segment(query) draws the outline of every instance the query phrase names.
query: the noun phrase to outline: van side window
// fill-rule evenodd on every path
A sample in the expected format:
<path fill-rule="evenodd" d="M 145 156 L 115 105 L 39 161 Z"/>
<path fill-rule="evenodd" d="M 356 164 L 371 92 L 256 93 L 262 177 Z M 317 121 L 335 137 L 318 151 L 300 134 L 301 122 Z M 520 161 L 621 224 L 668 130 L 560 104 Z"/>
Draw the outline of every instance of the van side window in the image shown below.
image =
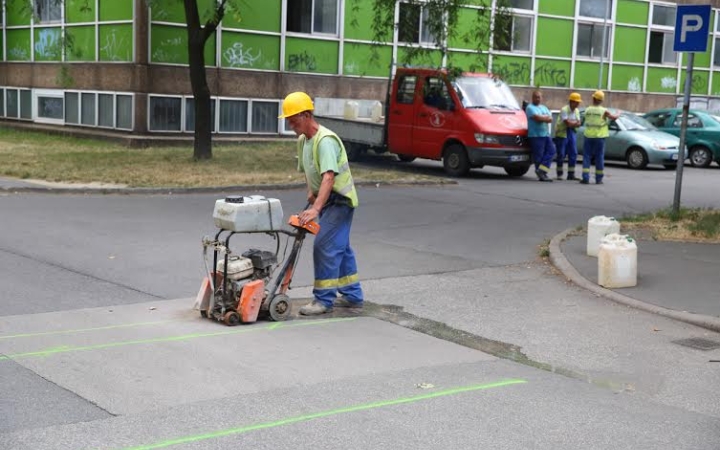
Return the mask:
<path fill-rule="evenodd" d="M 426 105 L 440 109 L 445 110 L 449 109 L 453 102 L 448 90 L 447 85 L 443 79 L 434 77 L 426 77 L 423 89 L 423 100 Z"/>
<path fill-rule="evenodd" d="M 410 104 L 414 103 L 414 98 L 415 90 L 417 82 L 417 76 L 413 75 L 406 75 L 401 78 L 398 83 L 398 88 L 396 96 L 396 102 L 404 104 Z"/>

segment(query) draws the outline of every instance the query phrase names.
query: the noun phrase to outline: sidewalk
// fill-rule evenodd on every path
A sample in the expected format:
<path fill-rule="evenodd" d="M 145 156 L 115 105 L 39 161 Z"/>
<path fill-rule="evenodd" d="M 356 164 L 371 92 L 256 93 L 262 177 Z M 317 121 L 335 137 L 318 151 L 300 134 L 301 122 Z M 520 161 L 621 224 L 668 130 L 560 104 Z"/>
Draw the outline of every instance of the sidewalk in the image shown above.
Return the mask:
<path fill-rule="evenodd" d="M 720 245 L 646 240 L 638 240 L 637 286 L 631 288 L 607 289 L 597 285 L 598 273 L 597 258 L 586 255 L 586 232 L 576 233 L 571 228 L 555 236 L 550 242 L 550 257 L 553 264 L 572 282 L 601 296 L 607 297 L 619 303 L 720 332 L 720 298 L 717 289 L 720 278 Z"/>

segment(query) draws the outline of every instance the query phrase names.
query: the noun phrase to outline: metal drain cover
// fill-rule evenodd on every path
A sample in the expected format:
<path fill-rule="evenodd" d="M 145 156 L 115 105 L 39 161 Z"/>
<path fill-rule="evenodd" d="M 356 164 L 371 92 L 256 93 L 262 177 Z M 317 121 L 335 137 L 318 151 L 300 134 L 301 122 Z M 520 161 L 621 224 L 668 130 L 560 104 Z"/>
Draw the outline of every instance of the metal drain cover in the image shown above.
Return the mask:
<path fill-rule="evenodd" d="M 690 339 L 685 339 L 674 341 L 673 342 L 680 345 L 697 349 L 705 351 L 712 350 L 720 348 L 720 342 L 715 341 L 707 339 L 699 338 L 688 338 Z"/>

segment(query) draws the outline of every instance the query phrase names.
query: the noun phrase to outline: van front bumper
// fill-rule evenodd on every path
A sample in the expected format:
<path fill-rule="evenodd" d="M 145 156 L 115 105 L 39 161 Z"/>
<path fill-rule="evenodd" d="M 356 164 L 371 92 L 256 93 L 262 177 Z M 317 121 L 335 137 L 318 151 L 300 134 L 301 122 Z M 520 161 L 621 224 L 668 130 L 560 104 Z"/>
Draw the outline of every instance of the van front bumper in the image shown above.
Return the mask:
<path fill-rule="evenodd" d="M 532 164 L 531 150 L 528 148 L 499 148 L 495 147 L 491 148 L 483 147 L 467 147 L 468 157 L 471 165 L 475 167 L 484 166 L 497 166 L 501 167 L 528 166 Z"/>

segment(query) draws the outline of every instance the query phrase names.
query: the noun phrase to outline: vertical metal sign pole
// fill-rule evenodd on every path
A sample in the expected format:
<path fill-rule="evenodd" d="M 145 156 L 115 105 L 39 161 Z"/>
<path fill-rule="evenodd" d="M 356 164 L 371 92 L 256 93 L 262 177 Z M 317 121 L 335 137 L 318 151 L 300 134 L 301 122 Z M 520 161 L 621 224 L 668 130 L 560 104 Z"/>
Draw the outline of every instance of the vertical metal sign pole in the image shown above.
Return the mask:
<path fill-rule="evenodd" d="M 688 59 L 686 77 L 684 87 L 684 94 L 680 134 L 679 140 L 678 159 L 676 170 L 676 179 L 674 195 L 673 210 L 674 215 L 678 214 L 680 206 L 682 179 L 685 156 L 686 137 L 690 98 L 693 66 L 694 62 L 694 52 L 687 53 Z"/>

